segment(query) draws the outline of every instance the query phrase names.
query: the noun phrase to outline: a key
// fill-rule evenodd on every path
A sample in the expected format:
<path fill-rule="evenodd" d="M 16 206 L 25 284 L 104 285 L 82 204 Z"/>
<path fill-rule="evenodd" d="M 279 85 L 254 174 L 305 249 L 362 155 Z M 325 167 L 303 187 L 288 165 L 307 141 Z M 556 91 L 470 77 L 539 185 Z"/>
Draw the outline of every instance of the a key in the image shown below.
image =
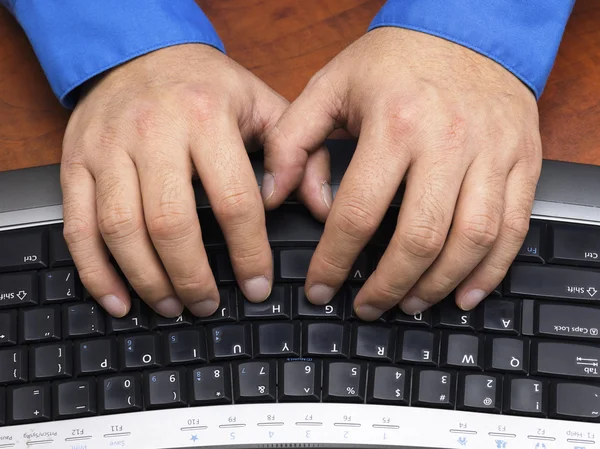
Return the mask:
<path fill-rule="evenodd" d="M 515 260 L 526 262 L 543 263 L 544 261 L 542 253 L 542 231 L 543 225 L 540 223 L 532 222 L 523 244 Z"/>
<path fill-rule="evenodd" d="M 186 309 L 181 315 L 172 318 L 168 318 L 156 313 L 152 314 L 151 325 L 151 329 L 161 329 L 181 327 L 190 326 L 193 324 L 194 320 L 190 314 Z"/>
<path fill-rule="evenodd" d="M 439 306 L 435 308 L 437 313 L 434 314 L 434 323 L 435 327 L 444 328 L 452 328 L 472 330 L 475 328 L 475 314 L 470 311 L 464 311 L 459 308 L 453 300 L 447 300 L 442 302 Z"/>
<path fill-rule="evenodd" d="M 159 336 L 155 334 L 144 334 L 138 335 L 121 336 L 119 339 L 120 353 L 120 363 L 122 368 L 127 370 L 132 369 L 161 367 L 162 363 L 162 347 Z"/>
<path fill-rule="evenodd" d="M 217 281 L 218 283 L 235 282 L 235 277 L 229 256 L 225 253 L 221 253 L 216 255 Z"/>
<path fill-rule="evenodd" d="M 292 301 L 293 315 L 293 319 L 318 319 L 323 318 L 335 320 L 340 320 L 344 318 L 345 294 L 345 290 L 343 287 L 333 299 L 327 305 L 316 305 L 311 303 L 305 296 L 304 286 L 295 286 L 293 289 L 294 296 Z"/>
<path fill-rule="evenodd" d="M 468 334 L 452 334 L 445 334 L 442 339 L 441 360 L 441 366 L 468 368 L 480 370 L 483 369 L 484 359 L 484 351 L 482 338 L 476 335 Z"/>
<path fill-rule="evenodd" d="M 14 345 L 18 342 L 17 327 L 17 314 L 16 310 L 7 310 L 9 311 L 0 312 L 0 347 L 5 346 L 9 346 Z"/>
<path fill-rule="evenodd" d="M 505 378 L 503 409 L 503 413 L 508 414 L 517 414 L 521 415 L 545 417 L 547 409 L 547 386 L 540 380 L 533 378 Z"/>
<path fill-rule="evenodd" d="M 400 308 L 395 308 L 392 313 L 390 320 L 391 322 L 406 325 L 424 327 L 431 327 L 432 321 L 431 308 L 423 312 L 412 315 L 405 314 Z"/>
<path fill-rule="evenodd" d="M 410 384 L 411 370 L 400 367 L 380 365 L 370 365 L 369 370 L 367 394 L 367 403 L 391 404 L 396 405 L 408 405 L 408 400 L 410 396 Z"/>
<path fill-rule="evenodd" d="M 11 271 L 38 269 L 44 268 L 48 266 L 48 254 L 47 229 L 43 227 L 34 228 L 3 232 L 0 235 L 0 273 Z"/>
<path fill-rule="evenodd" d="M 207 359 L 206 338 L 204 328 L 198 329 L 188 329 L 172 331 L 166 334 L 166 351 L 168 364 L 174 364 L 198 362 L 205 362 Z"/>
<path fill-rule="evenodd" d="M 500 413 L 502 397 L 502 384 L 501 377 L 496 375 L 482 374 L 474 374 L 462 373 L 459 375 L 458 390 L 458 403 L 457 408 L 465 410 L 494 413 Z"/>
<path fill-rule="evenodd" d="M 204 323 L 236 321 L 238 319 L 237 300 L 237 290 L 233 287 L 219 287 L 220 301 L 219 307 L 214 314 L 208 317 L 196 317 L 196 323 Z"/>
<path fill-rule="evenodd" d="M 234 399 L 236 403 L 253 402 L 274 402 L 276 395 L 276 366 L 273 362 L 267 361 L 252 361 L 250 362 L 240 362 L 234 366 L 233 370 L 234 376 Z"/>
<path fill-rule="evenodd" d="M 251 357 L 251 345 L 250 324 L 237 324 L 221 325 L 215 326 L 209 329 L 209 352 L 211 360 L 218 360 L 232 358 L 247 358 Z"/>
<path fill-rule="evenodd" d="M 348 275 L 348 280 L 361 282 L 366 281 L 373 271 L 371 261 L 366 253 L 360 252 L 358 256 L 353 265 L 353 266 Z"/>
<path fill-rule="evenodd" d="M 483 324 L 480 328 L 480 330 L 495 332 L 499 332 L 511 334 L 518 334 L 520 327 L 520 316 L 518 303 L 509 299 L 504 299 L 488 298 L 478 307 L 481 311 Z"/>
<path fill-rule="evenodd" d="M 61 342 L 63 343 L 50 344 L 30 347 L 29 351 L 31 380 L 46 380 L 63 378 L 71 376 L 73 371 L 72 342 Z"/>
<path fill-rule="evenodd" d="M 34 271 L 30 272 L 0 274 L 0 308 L 8 308 L 34 305 L 38 304 L 38 273 Z"/>
<path fill-rule="evenodd" d="M 535 310 L 538 317 L 537 324 L 536 335 L 562 337 L 569 337 L 596 341 L 600 340 L 600 308 L 592 306 L 572 305 L 563 304 L 543 303 L 537 302 Z"/>
<path fill-rule="evenodd" d="M 523 340 L 515 338 L 502 337 L 488 338 L 486 340 L 486 370 L 495 371 L 502 371 L 527 374 L 529 370 L 529 342 L 527 339 Z"/>
<path fill-rule="evenodd" d="M 572 265 L 596 267 L 600 267 L 600 231 L 597 227 L 589 226 L 576 225 L 564 223 L 554 223 L 549 225 L 550 243 L 548 258 L 548 263 L 566 265 Z"/>
<path fill-rule="evenodd" d="M 347 357 L 349 352 L 349 325 L 345 323 L 317 322 L 311 323 L 304 323 L 303 336 L 303 344 L 302 346 L 305 356 L 327 357 Z"/>
<path fill-rule="evenodd" d="M 291 315 L 291 291 L 287 285 L 274 285 L 270 295 L 265 301 L 258 303 L 252 303 L 242 296 L 241 303 L 241 308 L 242 314 L 245 319 L 288 319 Z"/>
<path fill-rule="evenodd" d="M 73 266 L 73 260 L 63 236 L 63 225 L 50 226 L 49 233 L 49 242 L 50 264 L 51 267 L 66 266 Z"/>
<path fill-rule="evenodd" d="M 20 383 L 28 380 L 28 352 L 26 347 L 17 347 L 8 349 L 0 350 L 0 384 Z"/>
<path fill-rule="evenodd" d="M 361 362 L 356 363 L 339 361 L 326 361 L 324 365 L 323 398 L 323 402 L 350 402 L 363 403 L 365 396 L 366 382 L 366 364 Z"/>
<path fill-rule="evenodd" d="M 141 301 L 139 298 L 131 298 L 131 307 L 129 312 L 125 317 L 117 318 L 109 316 L 106 323 L 106 329 L 107 333 L 118 333 L 149 330 L 149 322 L 148 317 L 144 312 L 142 308 Z"/>
<path fill-rule="evenodd" d="M 187 399 L 185 370 L 182 368 L 177 368 L 166 370 L 145 372 L 143 377 L 144 385 L 145 404 L 148 409 L 162 408 L 181 407 L 187 405 Z"/>
<path fill-rule="evenodd" d="M 439 352 L 439 333 L 434 331 L 412 329 L 404 331 L 402 339 L 402 346 L 398 346 L 397 351 L 396 362 L 408 362 L 436 366 L 438 362 Z"/>
<path fill-rule="evenodd" d="M 77 341 L 74 348 L 75 356 L 75 369 L 76 375 L 98 374 L 114 372 L 118 370 L 118 352 L 116 339 L 112 338 L 104 338 L 102 339 L 94 339 Z"/>
<path fill-rule="evenodd" d="M 275 357 L 279 356 L 284 357 L 296 357 L 300 355 L 300 322 L 291 322 L 263 323 L 254 325 L 254 334 L 255 354 L 258 356 Z"/>
<path fill-rule="evenodd" d="M 138 411 L 142 409 L 143 405 L 142 386 L 141 374 L 137 373 L 131 373 L 132 374 L 113 375 L 105 377 L 99 379 L 98 386 L 100 389 L 98 397 L 99 399 L 98 410 L 100 414 L 107 414 Z"/>
<path fill-rule="evenodd" d="M 289 250 L 283 250 L 279 251 L 279 279 L 289 281 L 303 281 L 306 277 L 309 265 L 315 249 L 291 249 Z"/>
<path fill-rule="evenodd" d="M 54 419 L 64 419 L 77 418 L 95 415 L 97 410 L 96 393 L 96 384 L 94 379 L 77 379 L 77 380 L 54 383 L 52 396 L 53 402 L 53 413 Z"/>
<path fill-rule="evenodd" d="M 597 345 L 586 345 L 570 343 L 539 341 L 532 342 L 531 350 L 532 374 L 553 375 L 564 377 L 576 377 L 590 379 L 595 379 L 600 378 L 600 372 L 598 368 L 600 357 L 600 347 Z"/>
<path fill-rule="evenodd" d="M 424 368 L 419 370 L 415 369 L 413 376 L 412 406 L 416 406 L 446 408 L 454 408 L 455 402 L 456 379 L 454 373 L 450 371 L 436 370 Z"/>
<path fill-rule="evenodd" d="M 395 355 L 395 338 L 396 334 L 395 329 L 390 327 L 367 324 L 358 324 L 354 326 L 352 334 L 352 357 L 392 362 Z"/>
<path fill-rule="evenodd" d="M 20 386 L 14 386 L 7 388 L 7 412 L 8 417 L 7 421 L 8 425 L 15 425 L 48 421 L 52 418 L 51 411 L 51 391 L 50 384 L 46 383 L 31 384 Z"/>
<path fill-rule="evenodd" d="M 20 309 L 19 314 L 20 343 L 36 342 L 58 340 L 61 336 L 61 315 L 59 306 L 47 306 L 42 308 L 26 309 Z"/>
<path fill-rule="evenodd" d="M 596 422 L 600 422 L 600 385 L 591 385 L 561 381 L 557 381 L 552 385 L 551 394 L 550 417 L 566 420 L 583 420 Z"/>
<path fill-rule="evenodd" d="M 321 361 L 311 361 L 297 360 L 285 361 L 281 360 L 279 367 L 279 402 L 291 401 L 312 402 L 319 402 L 321 395 Z"/>
<path fill-rule="evenodd" d="M 81 299 L 81 287 L 75 268 L 58 268 L 56 269 L 44 270 L 40 272 L 40 297 L 42 304 L 57 302 L 70 301 Z"/>
<path fill-rule="evenodd" d="M 94 302 L 88 301 L 75 304 L 64 304 L 62 307 L 63 327 L 64 326 L 63 332 L 66 338 L 74 338 L 91 337 L 104 335 L 105 329 L 104 313 L 100 306 Z"/>
<path fill-rule="evenodd" d="M 190 370 L 189 384 L 190 386 L 190 405 L 229 404 L 232 400 L 232 389 L 230 372 L 230 368 L 227 363 L 222 365 L 209 365 Z"/>

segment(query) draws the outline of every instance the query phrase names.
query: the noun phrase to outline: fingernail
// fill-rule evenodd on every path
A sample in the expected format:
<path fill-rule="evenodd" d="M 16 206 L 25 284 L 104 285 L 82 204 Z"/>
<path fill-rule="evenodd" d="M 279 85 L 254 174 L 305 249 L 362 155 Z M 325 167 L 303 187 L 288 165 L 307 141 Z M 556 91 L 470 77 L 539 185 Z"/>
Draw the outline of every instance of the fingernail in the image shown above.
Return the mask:
<path fill-rule="evenodd" d="M 154 309 L 160 314 L 166 317 L 174 317 L 178 316 L 182 313 L 183 309 L 183 305 L 177 298 L 173 297 L 166 297 L 155 304 Z"/>
<path fill-rule="evenodd" d="M 125 304 L 122 300 L 117 297 L 113 295 L 107 295 L 100 298 L 98 301 L 103 308 L 110 314 L 115 317 L 119 318 L 124 317 L 127 313 L 127 308 Z"/>
<path fill-rule="evenodd" d="M 188 308 L 193 315 L 201 317 L 207 317 L 213 315 L 219 306 L 218 302 L 214 300 L 209 298 L 189 305 Z"/>
<path fill-rule="evenodd" d="M 373 321 L 379 319 L 384 312 L 377 308 L 367 304 L 365 304 L 360 306 L 356 309 L 356 313 L 358 317 L 366 321 Z"/>
<path fill-rule="evenodd" d="M 414 315 L 422 312 L 429 308 L 431 305 L 417 297 L 413 296 L 406 299 L 401 302 L 400 307 L 403 312 L 408 315 Z"/>
<path fill-rule="evenodd" d="M 266 299 L 270 295 L 271 291 L 271 284 L 269 280 L 266 276 L 258 276 L 251 279 L 244 281 L 242 285 L 242 289 L 245 297 L 250 301 L 255 302 L 260 302 Z"/>
<path fill-rule="evenodd" d="M 265 172 L 263 176 L 262 184 L 261 189 L 261 194 L 264 201 L 268 200 L 274 193 L 275 187 L 275 178 L 273 174 L 269 172 Z"/>
<path fill-rule="evenodd" d="M 479 289 L 475 289 L 466 293 L 461 299 L 458 304 L 460 308 L 466 311 L 471 310 L 477 306 L 488 294 L 484 291 Z"/>
<path fill-rule="evenodd" d="M 330 185 L 327 181 L 322 184 L 322 194 L 323 200 L 329 210 L 331 207 L 333 199 L 332 190 Z"/>
<path fill-rule="evenodd" d="M 326 304 L 331 301 L 336 291 L 332 288 L 322 284 L 315 284 L 309 288 L 307 294 L 308 298 L 313 304 L 322 305 Z"/>

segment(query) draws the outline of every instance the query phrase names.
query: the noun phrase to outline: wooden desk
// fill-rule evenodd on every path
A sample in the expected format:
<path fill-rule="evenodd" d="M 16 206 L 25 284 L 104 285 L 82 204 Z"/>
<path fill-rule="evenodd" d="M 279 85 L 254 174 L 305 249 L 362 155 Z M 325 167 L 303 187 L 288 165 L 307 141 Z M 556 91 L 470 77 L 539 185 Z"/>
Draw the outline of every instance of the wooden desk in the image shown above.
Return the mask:
<path fill-rule="evenodd" d="M 229 55 L 256 74 L 291 101 L 300 93 L 310 76 L 350 43 L 362 35 L 385 0 L 197 0 L 212 20 L 224 42 Z M 555 67 L 540 103 L 544 158 L 600 165 L 600 26 L 600 2 L 596 0 L 577 0 L 577 4 L 567 29 Z M 14 19 L 0 7 L 0 171 L 60 162 L 61 142 L 68 115 L 60 106 L 50 89 L 26 37 Z"/>

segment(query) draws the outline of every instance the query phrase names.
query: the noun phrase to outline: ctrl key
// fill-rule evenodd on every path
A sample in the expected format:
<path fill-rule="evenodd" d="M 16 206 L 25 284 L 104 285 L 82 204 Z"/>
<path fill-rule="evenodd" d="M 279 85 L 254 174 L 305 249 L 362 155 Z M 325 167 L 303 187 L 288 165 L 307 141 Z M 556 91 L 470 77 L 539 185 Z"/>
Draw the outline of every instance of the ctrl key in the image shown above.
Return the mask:
<path fill-rule="evenodd" d="M 21 386 L 9 387 L 6 392 L 7 396 L 7 425 L 14 425 L 49 421 L 51 418 L 51 391 L 50 384 L 31 384 L 26 386 Z"/>

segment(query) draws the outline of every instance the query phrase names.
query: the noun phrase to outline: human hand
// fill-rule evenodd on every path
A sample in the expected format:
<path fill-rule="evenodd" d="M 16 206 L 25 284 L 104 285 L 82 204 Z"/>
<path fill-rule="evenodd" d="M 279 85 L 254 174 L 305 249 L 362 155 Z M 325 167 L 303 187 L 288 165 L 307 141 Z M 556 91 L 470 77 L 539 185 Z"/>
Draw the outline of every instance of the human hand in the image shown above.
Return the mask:
<path fill-rule="evenodd" d="M 336 196 L 326 222 L 324 233 L 311 261 L 306 282 L 306 294 L 313 303 L 327 303 L 342 284 L 359 253 L 373 235 L 406 175 L 406 187 L 395 233 L 377 267 L 356 297 L 354 306 L 360 318 L 373 321 L 398 302 L 405 313 L 417 314 L 456 291 L 456 302 L 462 309 L 471 310 L 501 282 L 526 235 L 542 158 L 537 107 L 534 95 L 519 79 L 497 63 L 466 48 L 433 36 L 399 28 L 380 28 L 370 32 L 350 46 L 314 76 L 298 99 L 286 110 L 266 140 L 271 151 L 264 164 L 274 176 L 276 188 L 270 196 L 263 191 L 267 208 L 276 207 L 302 178 L 302 165 L 335 128 L 343 127 L 359 139 L 355 153 Z"/>
<path fill-rule="evenodd" d="M 109 251 L 139 296 L 160 314 L 170 317 L 178 316 L 186 305 L 194 315 L 205 316 L 212 314 L 218 306 L 219 295 L 203 244 L 192 184 L 192 175 L 197 171 L 225 237 L 236 277 L 246 298 L 259 302 L 269 295 L 273 276 L 272 259 L 265 226 L 264 208 L 257 182 L 244 146 L 263 145 L 266 134 L 289 104 L 249 72 L 212 47 L 196 44 L 165 48 L 143 56 L 114 69 L 89 86 L 72 115 L 64 139 L 61 178 L 64 200 L 64 234 L 83 283 L 89 292 L 112 316 L 123 317 L 130 308 L 130 294 L 110 262 Z M 314 206 L 315 214 L 326 214 L 326 207 L 318 200 Z M 305 182 L 302 189 L 311 189 Z"/>

